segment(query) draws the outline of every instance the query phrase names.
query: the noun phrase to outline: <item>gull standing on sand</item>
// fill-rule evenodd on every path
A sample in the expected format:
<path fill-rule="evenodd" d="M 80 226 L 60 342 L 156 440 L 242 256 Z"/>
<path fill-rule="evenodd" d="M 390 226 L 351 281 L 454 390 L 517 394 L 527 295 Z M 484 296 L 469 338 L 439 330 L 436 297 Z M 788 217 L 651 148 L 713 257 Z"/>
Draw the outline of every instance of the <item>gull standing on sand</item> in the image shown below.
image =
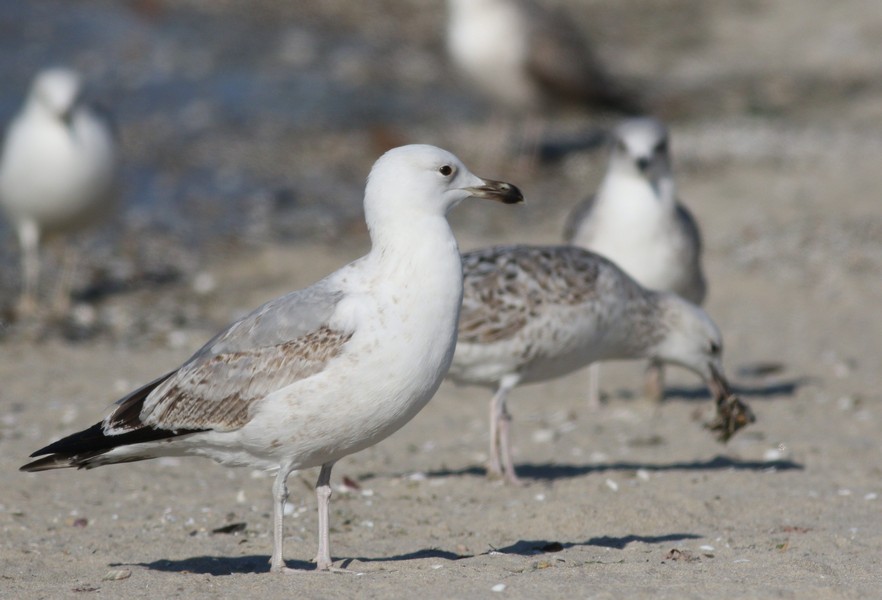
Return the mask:
<path fill-rule="evenodd" d="M 600 253 L 614 262 L 645 288 L 673 292 L 695 304 L 701 305 L 706 295 L 706 284 L 701 264 L 702 245 L 697 223 L 689 211 L 678 201 L 672 168 L 667 127 L 656 119 L 646 117 L 625 120 L 615 129 L 609 166 L 597 192 L 575 208 L 568 217 L 564 234 L 566 242 Z M 657 362 L 651 362 L 646 375 L 646 393 L 650 398 L 661 400 L 663 393 L 663 370 Z M 590 404 L 597 407 L 599 400 L 599 364 L 591 368 Z"/>
<path fill-rule="evenodd" d="M 331 469 L 337 460 L 379 442 L 407 423 L 434 395 L 452 359 L 462 295 L 462 260 L 446 217 L 448 210 L 466 198 L 479 197 L 511 204 L 524 200 L 515 186 L 474 176 L 453 154 L 432 146 L 414 145 L 390 150 L 376 162 L 368 178 L 364 200 L 365 217 L 372 242 L 371 252 L 311 286 L 270 301 L 219 333 L 180 367 L 125 396 L 103 421 L 37 451 L 32 456 L 48 455 L 22 467 L 25 472 L 67 467 L 87 468 L 170 455 L 200 455 L 227 464 L 278 471 L 273 486 L 274 501 L 272 571 L 286 571 L 283 556 L 283 517 L 290 472 L 321 466 L 316 488 L 319 531 L 316 564 L 318 571 L 331 568 L 328 524 Z"/>
<path fill-rule="evenodd" d="M 627 90 L 609 74 L 592 52 L 586 40 L 574 26 L 572 19 L 556 12 L 546 10 L 531 0 L 448 0 L 449 16 L 447 31 L 448 51 L 455 65 L 483 91 L 504 106 L 519 112 L 542 110 L 553 104 L 568 104 L 590 109 L 601 108 L 629 114 L 642 113 L 642 103 L 632 91 Z"/>
<path fill-rule="evenodd" d="M 490 446 L 488 474 L 518 483 L 512 459 L 509 430 L 510 418 L 506 405 L 508 393 L 518 385 L 557 378 L 599 360 L 648 358 L 684 366 L 704 378 L 716 402 L 717 416 L 709 426 L 723 442 L 754 419 L 749 407 L 732 395 L 723 371 L 721 334 L 704 310 L 672 293 L 646 290 L 610 261 L 597 254 L 574 246 L 533 246 L 515 245 L 476 250 L 463 255 L 464 293 L 456 351 L 448 376 L 453 382 L 496 387 L 490 406 Z"/>
<path fill-rule="evenodd" d="M 40 268 L 39 249 L 41 238 L 48 234 L 77 229 L 105 216 L 113 197 L 113 186 L 116 169 L 116 144 L 112 126 L 104 115 L 82 101 L 82 86 L 79 74 L 64 67 L 42 70 L 36 77 L 23 108 L 10 125 L 0 156 L 0 204 L 14 225 L 20 242 L 23 284 L 19 305 L 20 314 L 27 315 L 36 311 Z M 66 265 L 56 289 L 56 309 L 63 312 L 69 300 L 73 263 L 69 252 L 65 254 Z"/>

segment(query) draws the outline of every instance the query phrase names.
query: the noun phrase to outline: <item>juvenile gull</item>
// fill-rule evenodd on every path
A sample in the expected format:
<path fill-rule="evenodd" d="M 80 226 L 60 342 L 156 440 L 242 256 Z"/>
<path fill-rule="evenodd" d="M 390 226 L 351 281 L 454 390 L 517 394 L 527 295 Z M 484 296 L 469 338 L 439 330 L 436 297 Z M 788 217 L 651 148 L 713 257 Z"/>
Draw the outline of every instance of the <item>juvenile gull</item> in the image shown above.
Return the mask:
<path fill-rule="evenodd" d="M 23 108 L 10 124 L 0 158 L 0 203 L 15 227 L 21 248 L 22 284 L 19 312 L 26 315 L 36 310 L 40 268 L 39 247 L 43 235 L 80 228 L 105 215 L 113 196 L 113 185 L 116 168 L 116 145 L 112 127 L 104 115 L 83 102 L 81 81 L 77 73 L 64 67 L 42 70 L 35 78 Z M 56 303 L 62 308 L 68 301 L 72 261 L 69 261 L 56 292 Z"/>
<path fill-rule="evenodd" d="M 458 248 L 445 216 L 449 209 L 467 197 L 487 198 L 509 204 L 523 201 L 520 192 L 510 184 L 477 178 L 454 155 L 432 146 L 416 145 L 393 149 L 377 160 L 368 179 L 363 203 L 372 246 L 368 254 L 309 287 L 272 300 L 219 333 L 180 367 L 121 398 L 116 409 L 101 422 L 39 450 L 31 456 L 49 455 L 21 467 L 25 472 L 67 467 L 87 468 L 170 455 L 200 455 L 227 464 L 278 471 L 273 487 L 274 501 L 272 571 L 286 570 L 282 554 L 282 520 L 287 494 L 286 479 L 292 471 L 321 465 L 316 489 L 319 527 L 317 570 L 330 569 L 328 510 L 331 469 L 337 460 L 379 442 L 408 422 L 434 394 L 452 359 L 462 294 L 462 270 Z"/>
<path fill-rule="evenodd" d="M 596 194 L 575 207 L 567 221 L 564 235 L 567 242 L 599 253 L 613 261 L 644 287 L 673 292 L 696 304 L 701 304 L 705 298 L 706 286 L 701 264 L 702 245 L 698 227 L 691 213 L 678 201 L 671 163 L 668 128 L 654 118 L 636 118 L 623 121 L 615 130 L 609 166 Z M 653 362 L 647 371 L 646 384 L 647 396 L 660 400 L 663 393 L 663 372 L 659 363 Z M 589 402 L 596 406 L 598 402 L 599 365 L 592 366 Z"/>
<path fill-rule="evenodd" d="M 627 114 L 643 113 L 642 103 L 634 93 L 615 81 L 593 53 L 587 41 L 575 27 L 571 18 L 557 12 L 546 10 L 532 0 L 449 0 L 449 17 L 447 29 L 448 51 L 455 65 L 484 92 L 501 104 L 519 112 L 540 110 L 554 104 L 567 104 L 590 108 L 609 109 Z"/>
<path fill-rule="evenodd" d="M 717 416 L 709 426 L 723 442 L 754 419 L 749 407 L 732 394 L 724 374 L 722 359 L 722 339 L 716 326 L 702 309 L 672 293 L 645 290 L 612 262 L 595 253 L 573 246 L 534 246 L 516 245 L 489 248 L 463 254 L 464 296 L 455 355 L 448 376 L 457 383 L 485 385 L 497 388 L 490 405 L 490 439 L 489 472 L 514 483 L 518 482 L 512 460 L 509 430 L 510 417 L 506 405 L 507 394 L 518 385 L 554 379 L 599 360 L 648 358 L 684 366 L 704 378 L 716 402 Z"/>

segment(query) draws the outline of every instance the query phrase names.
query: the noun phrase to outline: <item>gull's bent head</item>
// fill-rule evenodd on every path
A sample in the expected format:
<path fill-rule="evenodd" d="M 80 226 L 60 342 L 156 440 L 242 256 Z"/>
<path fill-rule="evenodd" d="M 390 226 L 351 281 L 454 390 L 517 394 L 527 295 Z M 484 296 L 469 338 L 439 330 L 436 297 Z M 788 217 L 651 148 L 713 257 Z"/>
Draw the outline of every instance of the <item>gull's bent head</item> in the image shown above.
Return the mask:
<path fill-rule="evenodd" d="M 702 308 L 672 293 L 660 293 L 659 299 L 664 316 L 665 328 L 664 334 L 654 348 L 651 357 L 680 365 L 691 370 L 699 375 L 712 386 L 719 384 L 724 385 L 722 358 L 723 344 L 721 333 L 709 316 Z"/>
<path fill-rule="evenodd" d="M 700 375 L 709 387 L 717 409 L 716 417 L 705 426 L 715 433 L 719 441 L 725 442 L 740 429 L 756 420 L 750 407 L 734 394 L 725 376 L 722 361 L 723 342 L 720 332 L 706 312 L 699 307 L 673 294 L 662 294 L 667 330 L 651 354 L 653 358 L 681 365 Z"/>

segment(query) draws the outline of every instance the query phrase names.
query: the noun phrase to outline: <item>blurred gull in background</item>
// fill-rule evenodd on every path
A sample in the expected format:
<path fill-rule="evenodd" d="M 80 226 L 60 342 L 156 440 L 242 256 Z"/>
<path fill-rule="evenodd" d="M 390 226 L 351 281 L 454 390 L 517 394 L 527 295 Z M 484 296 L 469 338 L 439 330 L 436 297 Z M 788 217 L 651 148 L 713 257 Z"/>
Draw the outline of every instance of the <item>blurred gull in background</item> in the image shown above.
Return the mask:
<path fill-rule="evenodd" d="M 530 0 L 448 0 L 447 47 L 452 61 L 475 86 L 501 106 L 519 116 L 545 114 L 554 107 L 568 106 L 590 111 L 603 110 L 632 115 L 645 112 L 644 102 L 637 94 L 612 77 L 593 52 L 587 40 L 565 14 L 544 9 Z M 524 146 L 538 144 L 539 124 L 533 119 L 530 132 L 525 134 Z"/>
<path fill-rule="evenodd" d="M 113 186 L 117 163 L 117 152 L 113 129 L 105 115 L 83 102 L 80 76 L 73 70 L 52 67 L 37 74 L 23 108 L 10 124 L 0 156 L 0 204 L 15 228 L 21 248 L 22 288 L 18 309 L 19 316 L 32 315 L 39 307 L 40 242 L 48 235 L 79 229 L 106 216 L 114 196 Z M 65 312 L 68 308 L 74 261 L 69 249 L 65 254 L 65 264 L 55 290 L 55 311 Z"/>
<path fill-rule="evenodd" d="M 671 163 L 668 128 L 654 118 L 635 118 L 623 121 L 615 130 L 609 166 L 597 192 L 574 208 L 569 216 L 565 228 L 564 236 L 567 242 L 596 252 L 610 259 L 643 286 L 655 290 L 674 292 L 693 303 L 701 305 L 706 295 L 706 284 L 701 263 L 702 245 L 698 226 L 690 212 L 678 201 Z M 659 363 L 652 362 L 647 372 L 646 393 L 650 398 L 661 399 L 663 392 L 663 372 Z M 599 365 L 594 365 L 591 370 L 590 404 L 596 407 L 599 401 Z"/>

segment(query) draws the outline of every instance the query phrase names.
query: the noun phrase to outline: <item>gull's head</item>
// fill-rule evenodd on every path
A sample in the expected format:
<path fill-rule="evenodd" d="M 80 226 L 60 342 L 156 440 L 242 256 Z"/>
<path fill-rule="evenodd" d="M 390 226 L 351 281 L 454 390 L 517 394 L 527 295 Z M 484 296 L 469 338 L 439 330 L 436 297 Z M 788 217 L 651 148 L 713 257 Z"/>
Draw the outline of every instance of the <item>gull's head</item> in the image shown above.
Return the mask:
<path fill-rule="evenodd" d="M 650 117 L 641 117 L 624 120 L 613 131 L 613 145 L 611 161 L 611 168 L 619 172 L 625 172 L 654 181 L 670 175 L 669 134 L 668 129 L 662 122 Z"/>
<path fill-rule="evenodd" d="M 471 173 L 459 159 L 448 151 L 429 145 L 409 145 L 390 150 L 377 160 L 369 174 L 365 194 L 365 211 L 369 226 L 378 219 L 393 216 L 399 219 L 407 219 L 423 215 L 445 215 L 454 206 L 463 200 L 472 197 L 497 201 L 506 204 L 523 203 L 523 196 L 518 188 L 508 183 L 481 178 Z"/>
<path fill-rule="evenodd" d="M 79 76 L 75 71 L 64 68 L 50 68 L 40 72 L 33 81 L 28 102 L 65 121 L 69 120 L 73 110 L 78 102 L 81 91 L 81 81 Z"/>
<path fill-rule="evenodd" d="M 725 376 L 722 362 L 723 342 L 719 329 L 704 310 L 672 293 L 661 293 L 659 297 L 664 321 L 664 334 L 650 354 L 652 358 L 680 365 L 700 375 L 708 385 L 716 398 L 724 398 L 732 394 Z"/>
<path fill-rule="evenodd" d="M 715 433 L 718 441 L 726 442 L 739 430 L 755 421 L 754 413 L 732 390 L 725 376 L 722 363 L 723 344 L 719 330 L 707 314 L 699 307 L 673 294 L 663 293 L 659 296 L 666 331 L 651 353 L 651 357 L 666 362 L 671 362 L 690 369 L 702 377 L 710 389 L 716 408 L 716 416 L 704 426 Z"/>

